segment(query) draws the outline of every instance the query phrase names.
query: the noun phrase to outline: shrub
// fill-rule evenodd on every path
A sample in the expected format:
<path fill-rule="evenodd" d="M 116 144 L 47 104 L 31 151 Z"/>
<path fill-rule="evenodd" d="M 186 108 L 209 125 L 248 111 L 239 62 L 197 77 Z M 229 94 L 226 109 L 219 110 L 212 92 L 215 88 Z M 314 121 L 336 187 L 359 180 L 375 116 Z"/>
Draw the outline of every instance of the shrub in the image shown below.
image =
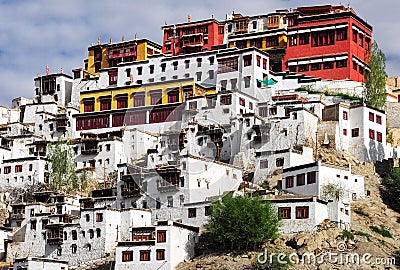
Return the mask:
<path fill-rule="evenodd" d="M 351 231 L 343 230 L 341 236 L 343 237 L 341 238 L 346 238 L 352 240 L 354 240 L 354 236 L 353 233 L 349 232 Z"/>
<path fill-rule="evenodd" d="M 257 197 L 232 197 L 232 195 L 227 195 L 220 201 L 214 202 L 209 221 L 206 227 L 210 233 L 211 239 L 223 249 L 247 250 L 251 248 L 255 249 L 268 240 L 275 239 L 278 235 L 279 218 L 276 208 L 268 201 L 262 201 Z"/>
<path fill-rule="evenodd" d="M 360 231 L 358 231 L 354 233 L 354 235 L 365 236 L 367 238 L 368 242 L 371 242 L 371 235 L 367 233 Z"/>
<path fill-rule="evenodd" d="M 392 238 L 393 238 L 393 237 L 389 231 L 385 229 L 376 227 L 377 226 L 370 226 L 370 229 L 375 232 L 385 237 Z"/>
<path fill-rule="evenodd" d="M 355 209 L 354 212 L 359 215 L 367 217 L 369 217 L 369 214 L 365 212 L 360 209 Z"/>

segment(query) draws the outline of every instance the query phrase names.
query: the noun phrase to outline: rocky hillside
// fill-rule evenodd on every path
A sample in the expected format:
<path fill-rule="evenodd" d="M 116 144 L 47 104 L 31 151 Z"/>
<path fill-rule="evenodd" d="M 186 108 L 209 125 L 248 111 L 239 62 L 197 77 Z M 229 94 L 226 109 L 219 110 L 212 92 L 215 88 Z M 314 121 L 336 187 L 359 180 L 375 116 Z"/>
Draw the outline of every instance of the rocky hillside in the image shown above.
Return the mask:
<path fill-rule="evenodd" d="M 266 243 L 265 248 L 270 252 L 290 254 L 296 254 L 300 258 L 304 253 L 309 252 L 317 255 L 316 263 L 301 263 L 289 265 L 286 269 L 391 269 L 400 269 L 394 263 L 395 255 L 399 256 L 400 244 L 400 214 L 389 208 L 383 201 L 381 195 L 384 188 L 381 184 L 381 178 L 375 173 L 373 164 L 357 162 L 348 154 L 326 149 L 322 149 L 320 154 L 323 161 L 342 165 L 351 164 L 353 173 L 365 176 L 365 190 L 370 191 L 370 196 L 362 200 L 352 202 L 351 209 L 352 224 L 351 231 L 344 231 L 329 223 L 322 224 L 315 232 L 306 232 L 295 234 L 283 234 L 277 239 L 271 243 Z M 243 254 L 224 253 L 220 254 L 212 254 L 196 257 L 193 261 L 181 263 L 177 269 L 182 270 L 196 269 L 200 270 L 213 269 L 229 270 L 256 269 L 280 269 L 278 264 L 269 268 L 264 264 L 257 263 L 257 252 Z M 352 263 L 351 256 L 355 258 L 356 254 L 360 255 L 360 263 Z M 327 255 L 322 255 L 331 253 L 334 259 L 329 259 Z M 362 261 L 362 256 L 368 259 L 367 263 Z M 398 263 L 400 262 L 400 258 L 396 257 Z M 385 260 L 386 264 L 379 264 Z M 334 258 L 338 258 L 336 264 Z M 343 263 L 339 262 L 341 257 Z M 347 258 L 348 264 L 345 264 Z"/>

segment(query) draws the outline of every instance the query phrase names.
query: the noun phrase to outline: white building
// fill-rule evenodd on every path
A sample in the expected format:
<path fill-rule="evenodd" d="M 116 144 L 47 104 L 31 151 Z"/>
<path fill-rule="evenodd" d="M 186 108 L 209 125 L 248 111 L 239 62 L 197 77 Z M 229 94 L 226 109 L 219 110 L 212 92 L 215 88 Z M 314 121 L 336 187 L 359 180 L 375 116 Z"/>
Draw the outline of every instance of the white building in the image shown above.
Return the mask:
<path fill-rule="evenodd" d="M 198 228 L 171 221 L 158 221 L 155 226 L 139 227 L 130 228 L 131 238 L 125 241 L 119 241 L 116 250 L 116 269 L 131 269 L 146 270 L 151 269 L 170 270 L 174 269 L 180 262 L 194 258 L 194 245 L 197 241 Z"/>
<path fill-rule="evenodd" d="M 55 259 L 42 258 L 32 257 L 28 257 L 26 258 L 16 259 L 13 264 L 13 269 L 17 270 L 21 269 L 28 270 L 44 270 L 42 269 L 51 270 L 69 270 L 68 261 L 63 261 Z"/>

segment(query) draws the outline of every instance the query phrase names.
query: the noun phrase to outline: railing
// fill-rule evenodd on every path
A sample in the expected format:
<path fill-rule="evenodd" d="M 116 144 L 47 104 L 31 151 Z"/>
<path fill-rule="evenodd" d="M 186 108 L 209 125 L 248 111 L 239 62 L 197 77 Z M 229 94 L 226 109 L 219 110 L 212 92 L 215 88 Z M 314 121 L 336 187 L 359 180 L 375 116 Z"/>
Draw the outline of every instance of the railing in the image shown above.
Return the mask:
<path fill-rule="evenodd" d="M 63 243 L 63 239 L 60 237 L 56 237 L 52 238 L 47 238 L 47 244 L 52 245 L 58 245 Z"/>
<path fill-rule="evenodd" d="M 25 218 L 25 214 L 23 213 L 13 213 L 12 215 L 11 213 L 11 218 L 14 219 L 23 219 Z"/>
<path fill-rule="evenodd" d="M 113 59 L 118 58 L 129 56 L 136 56 L 136 52 L 134 51 L 135 52 L 130 52 L 115 54 L 109 54 L 109 59 Z"/>
<path fill-rule="evenodd" d="M 82 155 L 96 154 L 100 153 L 99 152 L 98 148 L 95 148 L 91 149 L 82 149 L 81 152 Z"/>
<path fill-rule="evenodd" d="M 167 185 L 165 186 L 158 186 L 157 188 L 159 192 L 166 192 L 177 191 L 179 190 L 179 186 L 177 185 Z"/>

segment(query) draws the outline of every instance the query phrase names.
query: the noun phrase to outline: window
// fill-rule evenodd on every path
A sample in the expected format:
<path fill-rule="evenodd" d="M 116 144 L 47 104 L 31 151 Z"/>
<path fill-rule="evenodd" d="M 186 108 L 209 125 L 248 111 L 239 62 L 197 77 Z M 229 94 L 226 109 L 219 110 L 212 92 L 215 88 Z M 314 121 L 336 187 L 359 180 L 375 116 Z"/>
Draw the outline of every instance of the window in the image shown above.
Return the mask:
<path fill-rule="evenodd" d="M 363 34 L 360 33 L 359 36 L 359 46 L 364 47 L 364 39 Z"/>
<path fill-rule="evenodd" d="M 357 38 L 358 34 L 357 31 L 353 30 L 352 33 L 352 40 L 357 43 Z"/>
<path fill-rule="evenodd" d="M 336 32 L 337 38 L 336 37 L 337 41 L 347 40 L 347 35 L 348 29 L 346 28 L 341 28 L 343 29 L 339 29 L 335 30 L 338 32 Z"/>
<path fill-rule="evenodd" d="M 373 123 L 374 119 L 374 114 L 371 112 L 369 112 L 369 121 L 372 121 Z"/>
<path fill-rule="evenodd" d="M 358 137 L 359 135 L 359 128 L 356 128 L 352 129 L 352 137 Z"/>
<path fill-rule="evenodd" d="M 76 230 L 72 230 L 72 240 L 77 240 L 77 231 Z"/>
<path fill-rule="evenodd" d="M 173 65 L 173 69 L 176 70 L 178 69 L 178 61 L 175 61 L 171 64 Z"/>
<path fill-rule="evenodd" d="M 302 45 L 309 44 L 310 34 L 308 33 L 302 33 L 304 34 L 299 34 L 299 45 Z"/>
<path fill-rule="evenodd" d="M 244 57 L 243 55 L 244 67 L 248 66 L 251 66 L 252 64 L 252 55 L 245 55 Z"/>
<path fill-rule="evenodd" d="M 357 71 L 358 69 L 358 65 L 354 60 L 353 62 L 353 70 Z"/>
<path fill-rule="evenodd" d="M 22 165 L 16 165 L 15 168 L 15 172 L 17 173 L 22 172 Z"/>
<path fill-rule="evenodd" d="M 239 105 L 244 106 L 245 106 L 245 99 L 243 98 L 239 98 Z"/>
<path fill-rule="evenodd" d="M 92 99 L 90 100 L 83 100 L 84 108 L 84 112 L 93 112 L 94 110 L 94 100 Z"/>
<path fill-rule="evenodd" d="M 205 216 L 207 216 L 211 215 L 212 211 L 212 206 L 205 206 Z"/>
<path fill-rule="evenodd" d="M 116 98 L 117 100 L 117 109 L 127 108 L 128 106 L 128 97 L 126 96 L 122 97 L 118 97 Z"/>
<path fill-rule="evenodd" d="M 113 85 L 117 84 L 118 75 L 118 71 L 110 71 L 108 72 L 109 78 L 109 85 Z"/>
<path fill-rule="evenodd" d="M 140 261 L 150 261 L 150 250 L 140 250 Z"/>
<path fill-rule="evenodd" d="M 142 75 L 142 69 L 144 68 L 140 67 L 137 67 L 137 71 L 138 75 Z"/>
<path fill-rule="evenodd" d="M 382 133 L 381 132 L 377 132 L 377 140 L 378 142 L 382 142 Z"/>
<path fill-rule="evenodd" d="M 96 229 L 96 234 L 97 238 L 100 238 L 101 236 L 101 229 L 99 228 Z"/>
<path fill-rule="evenodd" d="M 167 207 L 173 207 L 173 197 L 172 196 L 168 196 L 167 199 Z"/>
<path fill-rule="evenodd" d="M 324 62 L 324 69 L 333 69 L 334 67 L 334 62 Z"/>
<path fill-rule="evenodd" d="M 49 222 L 49 220 L 47 219 L 43 219 L 42 222 L 42 230 L 46 229 L 46 227 Z"/>
<path fill-rule="evenodd" d="M 57 256 L 61 256 L 62 254 L 62 248 L 63 247 L 59 246 L 57 248 Z"/>
<path fill-rule="evenodd" d="M 196 208 L 189 208 L 188 211 L 188 218 L 195 218 L 196 216 Z"/>
<path fill-rule="evenodd" d="M 33 169 L 33 165 L 31 164 L 29 164 L 29 171 L 32 171 Z"/>
<path fill-rule="evenodd" d="M 37 222 L 36 220 L 32 220 L 30 221 L 31 225 L 31 230 L 36 230 L 36 226 Z"/>
<path fill-rule="evenodd" d="M 301 65 L 299 65 L 298 68 L 299 73 L 300 72 L 304 72 L 309 71 L 309 65 L 305 64 Z"/>
<path fill-rule="evenodd" d="M 163 249 L 157 249 L 156 252 L 156 260 L 165 260 L 165 250 Z"/>
<path fill-rule="evenodd" d="M 225 73 L 235 71 L 239 70 L 238 69 L 238 58 L 236 57 L 232 58 L 228 58 L 224 59 L 218 61 L 218 73 Z"/>
<path fill-rule="evenodd" d="M 151 101 L 151 105 L 155 105 L 162 104 L 162 92 L 160 91 L 154 91 L 150 93 Z"/>
<path fill-rule="evenodd" d="M 343 120 L 348 120 L 348 112 L 347 111 L 343 111 Z"/>
<path fill-rule="evenodd" d="M 305 185 L 305 175 L 304 173 L 302 174 L 298 174 L 296 177 L 296 183 L 297 181 L 296 185 L 299 186 Z"/>
<path fill-rule="evenodd" d="M 208 71 L 209 77 L 209 79 L 212 80 L 214 79 L 214 70 L 210 70 Z"/>
<path fill-rule="evenodd" d="M 291 219 L 291 208 L 289 207 L 280 207 L 279 206 L 278 211 L 280 218 L 285 219 Z"/>
<path fill-rule="evenodd" d="M 296 207 L 296 219 L 305 219 L 309 217 L 309 207 L 307 206 L 303 206 L 305 207 Z"/>
<path fill-rule="evenodd" d="M 297 46 L 297 35 L 291 35 L 293 36 L 289 36 L 289 46 Z"/>
<path fill-rule="evenodd" d="M 9 174 L 11 171 L 11 166 L 8 166 L 4 167 L 4 174 Z"/>
<path fill-rule="evenodd" d="M 155 73 L 154 72 L 154 65 L 150 65 L 149 68 L 150 69 L 149 72 L 151 74 Z"/>
<path fill-rule="evenodd" d="M 328 31 L 324 31 L 312 33 L 311 38 L 312 41 L 311 46 L 315 47 L 318 46 L 322 46 L 333 45 L 334 43 L 334 30 L 326 30 Z"/>
<path fill-rule="evenodd" d="M 278 36 L 275 36 L 271 37 L 267 37 L 266 40 L 266 47 L 274 47 L 279 45 L 279 43 Z"/>
<path fill-rule="evenodd" d="M 256 59 L 258 68 L 259 67 L 261 66 L 261 56 L 257 56 Z"/>
<path fill-rule="evenodd" d="M 133 260 L 133 251 L 122 251 L 122 262 L 134 261 Z"/>
<path fill-rule="evenodd" d="M 286 188 L 290 188 L 294 186 L 293 176 L 289 176 L 285 178 L 286 183 L 285 184 Z"/>
<path fill-rule="evenodd" d="M 103 213 L 96 213 L 96 222 L 102 222 L 103 220 Z"/>
<path fill-rule="evenodd" d="M 347 67 L 347 60 L 337 60 L 336 63 L 336 68 L 342 68 Z"/>
<path fill-rule="evenodd" d="M 133 95 L 134 103 L 134 107 L 138 107 L 145 106 L 145 94 L 143 93 L 137 93 Z"/>
<path fill-rule="evenodd" d="M 162 63 L 160 66 L 161 68 L 161 72 L 165 72 L 166 68 L 166 63 Z"/>
<path fill-rule="evenodd" d="M 64 240 L 67 240 L 67 232 L 65 230 L 63 234 L 64 234 Z"/>
<path fill-rule="evenodd" d="M 201 79 L 202 75 L 202 72 L 196 72 L 196 79 L 197 81 L 201 81 L 202 77 Z"/>
<path fill-rule="evenodd" d="M 321 70 L 321 63 L 314 63 L 312 64 L 311 65 L 311 69 L 312 71 L 317 70 Z"/>
<path fill-rule="evenodd" d="M 382 124 L 382 117 L 378 115 L 376 115 L 376 123 L 378 124 Z"/>
<path fill-rule="evenodd" d="M 109 150 L 110 152 L 111 146 L 110 144 L 106 144 L 106 149 L 107 153 Z M 106 158 L 106 160 L 107 160 L 107 159 Z"/>
<path fill-rule="evenodd" d="M 236 79 L 232 79 L 230 80 L 231 84 L 231 90 L 237 90 L 237 79 L 235 78 Z"/>
<path fill-rule="evenodd" d="M 347 129 L 343 129 L 343 135 L 346 136 L 347 136 Z"/>
<path fill-rule="evenodd" d="M 157 233 L 157 242 L 160 243 L 166 242 L 166 231 L 164 230 L 158 230 Z"/>
<path fill-rule="evenodd" d="M 250 86 L 251 76 L 246 76 L 245 78 L 244 76 L 245 88 L 249 88 Z"/>
<path fill-rule="evenodd" d="M 77 245 L 76 244 L 72 244 L 71 247 L 71 252 L 72 254 L 76 254 L 77 250 Z"/>
<path fill-rule="evenodd" d="M 369 129 L 369 137 L 370 139 L 374 139 L 375 137 L 375 131 L 371 129 Z"/>
<path fill-rule="evenodd" d="M 214 60 L 215 60 L 214 56 L 213 56 L 209 57 L 209 59 L 210 65 L 214 65 Z"/>
<path fill-rule="evenodd" d="M 202 58 L 197 58 L 196 62 L 197 60 L 197 67 L 201 67 L 202 65 Z"/>
<path fill-rule="evenodd" d="M 276 167 L 282 167 L 284 164 L 284 158 L 277 158 L 276 161 Z"/>
<path fill-rule="evenodd" d="M 93 229 L 89 229 L 89 235 L 90 239 L 93 239 L 94 237 L 94 230 Z"/>
<path fill-rule="evenodd" d="M 111 108 L 111 99 L 107 98 L 104 98 L 100 100 L 100 105 L 101 111 L 108 110 L 112 109 Z"/>
<path fill-rule="evenodd" d="M 268 160 L 264 159 L 266 160 L 260 160 L 260 169 L 268 168 Z"/>
<path fill-rule="evenodd" d="M 172 91 L 168 92 L 168 103 L 172 103 L 179 102 L 179 91 Z"/>
<path fill-rule="evenodd" d="M 311 184 L 316 183 L 316 172 L 314 171 L 312 172 L 308 172 L 307 175 L 307 184 Z"/>
<path fill-rule="evenodd" d="M 263 58 L 263 69 L 266 70 L 267 68 L 267 59 Z"/>
<path fill-rule="evenodd" d="M 86 222 L 89 222 L 90 220 L 90 215 L 88 214 L 85 215 Z"/>
<path fill-rule="evenodd" d="M 231 95 L 221 95 L 220 98 L 220 103 L 224 105 L 231 105 L 232 101 L 231 99 Z"/>

